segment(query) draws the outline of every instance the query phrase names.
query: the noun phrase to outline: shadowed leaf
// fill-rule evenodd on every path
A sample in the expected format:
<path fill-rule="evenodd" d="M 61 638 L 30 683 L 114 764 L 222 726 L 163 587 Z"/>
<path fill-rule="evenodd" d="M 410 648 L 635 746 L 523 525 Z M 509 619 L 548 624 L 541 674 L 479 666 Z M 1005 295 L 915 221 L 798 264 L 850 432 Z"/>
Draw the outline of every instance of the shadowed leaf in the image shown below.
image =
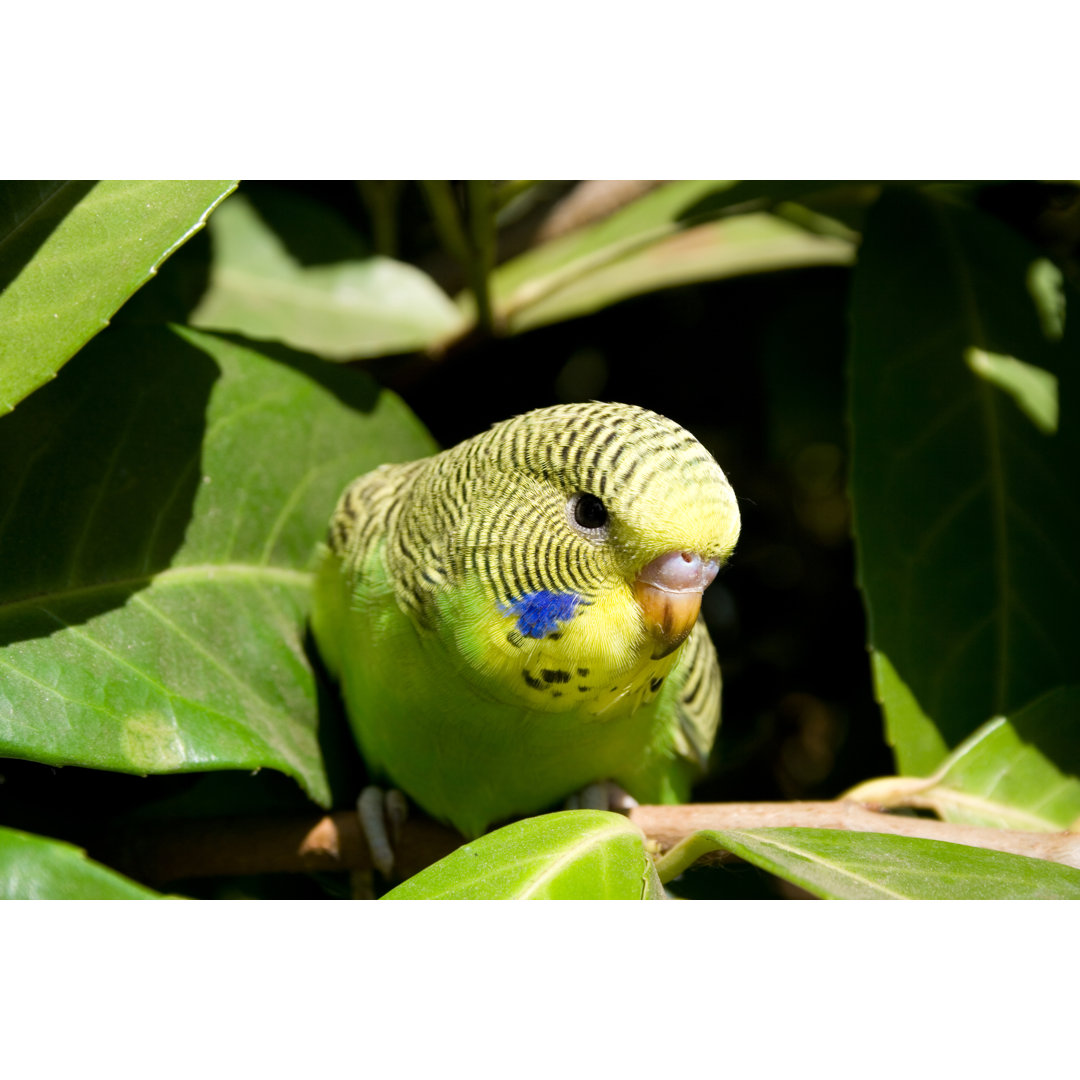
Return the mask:
<path fill-rule="evenodd" d="M 192 325 L 208 329 L 238 332 L 257 340 L 277 340 L 335 361 L 416 351 L 460 328 L 463 318 L 454 304 L 429 276 L 414 266 L 380 255 L 322 265 L 302 266 L 258 214 L 250 202 L 241 195 L 232 199 L 210 223 L 214 251 L 209 288 L 191 317 Z"/>
<path fill-rule="evenodd" d="M 895 696 L 878 686 L 901 773 L 932 774 L 948 752 L 992 716 L 1011 714 L 1044 692 L 1073 678 L 1080 649 L 1080 582 L 1074 540 L 1080 533 L 1080 507 L 1074 495 L 1080 436 L 1071 389 L 1076 346 L 1068 339 L 1048 338 L 1027 284 L 1037 253 L 1025 241 L 992 218 L 904 190 L 888 191 L 869 216 L 854 283 L 851 361 L 852 490 L 861 586 L 869 613 L 871 643 L 889 662 L 916 708 L 895 709 Z M 1060 422 L 1050 435 L 1049 387 L 1060 380 Z"/>

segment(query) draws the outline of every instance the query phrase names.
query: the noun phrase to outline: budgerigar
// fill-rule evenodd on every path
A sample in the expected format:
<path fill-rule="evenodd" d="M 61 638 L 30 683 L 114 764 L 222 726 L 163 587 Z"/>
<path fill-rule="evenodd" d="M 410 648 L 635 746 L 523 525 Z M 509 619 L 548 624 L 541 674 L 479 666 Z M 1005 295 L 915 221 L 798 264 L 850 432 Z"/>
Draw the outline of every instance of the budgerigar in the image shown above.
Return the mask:
<path fill-rule="evenodd" d="M 321 656 L 340 684 L 357 743 L 373 776 L 392 782 L 427 812 L 474 838 L 495 822 L 548 809 L 589 784 L 611 779 L 640 802 L 683 802 L 713 743 L 719 718 L 720 674 L 713 646 L 698 616 L 702 593 L 733 550 L 741 526 L 736 498 L 721 468 L 698 440 L 674 422 L 640 407 L 592 402 L 544 408 L 516 417 L 431 458 L 381 467 L 353 481 L 337 503 L 317 575 L 312 624 Z"/>

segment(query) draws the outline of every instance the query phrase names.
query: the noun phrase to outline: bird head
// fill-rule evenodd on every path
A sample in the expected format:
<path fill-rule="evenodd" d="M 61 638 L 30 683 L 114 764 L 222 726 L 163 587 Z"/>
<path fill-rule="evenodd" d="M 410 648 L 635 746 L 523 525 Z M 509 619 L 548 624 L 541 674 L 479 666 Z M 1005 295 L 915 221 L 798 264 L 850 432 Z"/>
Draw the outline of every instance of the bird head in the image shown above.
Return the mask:
<path fill-rule="evenodd" d="M 540 409 L 500 424 L 467 445 L 468 467 L 459 467 L 459 474 L 472 470 L 473 506 L 457 546 L 465 567 L 487 577 L 502 615 L 516 621 L 516 632 L 526 639 L 557 638 L 576 627 L 576 649 L 608 654 L 612 666 L 670 655 L 687 638 L 698 616 L 703 593 L 733 550 L 740 530 L 739 510 L 733 491 L 719 465 L 697 439 L 673 421 L 636 406 L 595 402 Z"/>

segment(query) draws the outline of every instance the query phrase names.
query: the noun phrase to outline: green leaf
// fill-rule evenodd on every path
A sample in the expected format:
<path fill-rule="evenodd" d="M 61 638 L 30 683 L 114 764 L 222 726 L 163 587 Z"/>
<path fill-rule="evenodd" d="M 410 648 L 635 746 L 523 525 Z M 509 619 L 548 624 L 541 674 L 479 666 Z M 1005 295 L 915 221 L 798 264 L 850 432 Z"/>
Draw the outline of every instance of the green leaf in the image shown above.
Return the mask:
<path fill-rule="evenodd" d="M 851 263 L 855 251 L 850 238 L 822 236 L 768 214 L 757 213 L 704 225 L 709 218 L 746 209 L 756 209 L 837 185 L 836 181 L 782 183 L 719 181 L 675 181 L 650 192 L 605 219 L 529 251 L 497 268 L 490 280 L 497 321 L 506 331 L 517 332 L 595 311 L 633 295 L 660 288 L 747 273 L 809 265 Z"/>
<path fill-rule="evenodd" d="M 920 805 L 933 809 L 949 821 L 1000 828 L 1054 831 L 1068 828 L 1080 818 L 1080 747 L 1075 734 L 1076 719 L 1080 714 L 1080 685 L 1056 689 L 1009 717 L 995 717 L 953 751 L 935 775 L 932 784 L 920 789 Z"/>
<path fill-rule="evenodd" d="M 385 899 L 655 899 L 664 897 L 640 830 L 622 815 L 600 811 L 577 810 L 550 814 L 518 821 L 467 844 L 386 894 Z"/>
<path fill-rule="evenodd" d="M 657 866 L 661 880 L 669 881 L 703 855 L 716 850 L 728 850 L 748 862 L 796 884 L 822 899 L 1080 899 L 1080 870 L 1052 862 L 958 844 L 894 835 L 811 828 L 777 828 L 749 830 L 703 831 L 693 834 L 666 854 Z"/>
<path fill-rule="evenodd" d="M 725 214 L 769 209 L 787 202 L 819 202 L 823 194 L 831 193 L 833 198 L 846 194 L 845 202 L 863 202 L 867 192 L 875 192 L 876 185 L 864 181 L 812 180 L 778 181 L 761 180 L 745 180 L 726 183 L 683 207 L 679 215 L 681 221 L 696 221 Z"/>
<path fill-rule="evenodd" d="M 767 213 L 755 213 L 706 224 L 675 234 L 566 283 L 563 287 L 525 307 L 511 324 L 515 332 L 591 313 L 634 295 L 693 282 L 814 265 L 848 265 L 854 261 L 855 247 L 850 240 L 819 235 Z"/>
<path fill-rule="evenodd" d="M 1067 828 L 1080 819 L 1080 744 L 1076 737 L 1076 721 L 1080 713 L 1080 686 L 1073 685 L 1055 689 L 1009 717 L 997 717 L 951 754 L 940 781 L 941 786 L 969 797 L 946 807 L 949 820 L 994 827 L 1054 830 Z"/>
<path fill-rule="evenodd" d="M 50 379 L 87 341 L 105 327 L 122 304 L 157 271 L 160 264 L 204 224 L 209 213 L 236 187 L 236 181 L 101 181 L 96 183 L 70 182 L 11 182 L 0 185 L 0 415 L 10 411 L 19 401 Z"/>
<path fill-rule="evenodd" d="M 30 900 L 47 899 L 60 900 L 111 899 L 124 900 L 159 899 L 160 895 L 87 858 L 85 852 L 67 843 L 0 827 L 0 900 Z"/>
<path fill-rule="evenodd" d="M 965 351 L 965 360 L 974 372 L 1011 395 L 1021 409 L 1044 434 L 1051 435 L 1057 431 L 1059 415 L 1057 388 L 1058 379 L 1052 372 L 1009 356 L 1003 356 L 972 347 Z"/>
<path fill-rule="evenodd" d="M 316 687 L 303 645 L 314 547 L 346 482 L 382 462 L 419 457 L 435 450 L 429 437 L 400 401 L 363 375 L 279 350 L 277 360 L 197 330 L 133 330 L 116 326 L 87 347 L 61 379 L 0 423 L 0 680 L 0 755 L 136 773 L 273 768 L 297 778 L 312 798 L 326 805 L 330 794 L 316 736 Z"/>
<path fill-rule="evenodd" d="M 599 269 L 674 234 L 684 228 L 678 219 L 682 210 L 711 192 L 731 185 L 733 181 L 678 181 L 663 186 L 645 195 L 603 220 L 533 249 L 498 266 L 490 277 L 491 297 L 497 319 L 509 330 L 516 330 L 516 321 L 523 310 Z"/>
<path fill-rule="evenodd" d="M 1066 303 L 1062 271 L 1048 258 L 1038 258 L 1028 268 L 1027 283 L 1028 289 L 1032 296 L 1044 335 L 1049 340 L 1058 341 L 1064 334 Z"/>
<path fill-rule="evenodd" d="M 686 207 L 697 202 L 708 194 L 732 186 L 733 181 L 677 181 L 662 186 L 635 200 L 606 218 L 530 250 L 498 267 L 493 275 L 492 286 L 496 299 L 503 302 L 523 287 L 564 268 L 569 264 L 588 260 L 637 239 L 652 237 L 658 230 L 666 235 L 678 227 L 679 217 Z"/>
<path fill-rule="evenodd" d="M 923 746 L 929 755 L 930 747 L 939 760 L 947 754 L 947 748 L 933 720 L 925 714 L 908 686 L 900 677 L 887 655 L 878 648 L 870 651 L 875 697 L 883 709 L 888 721 L 889 730 L 903 733 L 905 744 Z"/>
<path fill-rule="evenodd" d="M 907 688 L 907 706 L 897 709 L 879 681 L 884 666 L 874 664 L 900 772 L 928 776 L 953 748 L 993 715 L 1010 715 L 1049 689 L 1070 682 L 1080 650 L 1080 580 L 1074 555 L 1080 515 L 1074 482 L 1080 437 L 1074 395 L 1076 345 L 1047 336 L 1027 284 L 1039 254 L 1010 229 L 985 215 L 899 189 L 888 191 L 869 214 L 853 287 L 851 367 L 852 490 L 860 581 L 868 611 L 871 642 Z M 1049 385 L 1043 375 L 1009 387 L 967 360 L 972 349 L 1018 360 L 1060 380 L 1061 416 L 1056 435 L 1033 422 L 1031 413 L 1050 415 L 1030 390 Z"/>
<path fill-rule="evenodd" d="M 460 330 L 464 320 L 459 310 L 431 278 L 417 268 L 381 255 L 314 266 L 302 266 L 244 196 L 238 194 L 211 220 L 210 231 L 214 251 L 209 288 L 191 317 L 193 325 L 212 330 L 235 331 L 257 340 L 278 340 L 336 361 L 414 351 Z M 325 213 L 314 218 L 311 230 L 326 229 Z M 302 211 L 311 219 L 312 209 Z"/>

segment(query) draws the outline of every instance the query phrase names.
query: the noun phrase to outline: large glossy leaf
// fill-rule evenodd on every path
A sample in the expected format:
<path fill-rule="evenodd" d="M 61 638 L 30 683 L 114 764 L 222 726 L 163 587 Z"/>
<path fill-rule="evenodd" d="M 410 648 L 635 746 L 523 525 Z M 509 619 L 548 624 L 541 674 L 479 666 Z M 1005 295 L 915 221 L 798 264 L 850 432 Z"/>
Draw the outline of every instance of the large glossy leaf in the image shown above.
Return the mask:
<path fill-rule="evenodd" d="M 0 185 L 0 415 L 11 410 L 24 397 L 53 377 L 64 363 L 107 324 L 119 307 L 156 272 L 161 263 L 204 224 L 207 216 L 236 185 L 235 181 L 152 181 L 44 182 L 10 182 Z"/>
<path fill-rule="evenodd" d="M 671 880 L 704 854 L 724 849 L 825 899 L 1080 899 L 1080 871 L 1057 863 L 958 844 L 894 835 L 811 828 L 699 831 L 666 854 L 657 867 L 662 880 Z"/>
<path fill-rule="evenodd" d="M 514 823 L 467 844 L 388 893 L 385 899 L 656 899 L 664 896 L 640 830 L 621 815 L 599 811 L 577 810 L 539 816 Z"/>
<path fill-rule="evenodd" d="M 0 826 L 0 899 L 15 900 L 62 899 L 66 900 L 103 899 L 132 900 L 161 898 L 158 894 L 87 858 L 84 851 L 66 843 L 6 828 Z"/>
<path fill-rule="evenodd" d="M 465 320 L 455 305 L 430 277 L 416 267 L 381 255 L 320 265 L 302 265 L 243 195 L 237 195 L 216 214 L 209 225 L 214 251 L 209 288 L 191 317 L 193 325 L 209 329 L 235 331 L 257 340 L 278 340 L 336 361 L 414 351 L 459 330 Z M 325 227 L 325 213 L 315 217 L 313 228 Z M 317 211 L 294 208 L 293 216 L 300 212 L 310 217 Z"/>
<path fill-rule="evenodd" d="M 114 326 L 83 351 L 64 376 L 0 423 L 0 736 L 0 754 L 55 764 L 71 763 L 136 773 L 272 767 L 294 776 L 317 802 L 328 801 L 327 779 L 316 739 L 316 689 L 303 646 L 312 553 L 340 491 L 350 478 L 382 462 L 417 457 L 433 450 L 431 440 L 399 400 L 359 374 L 285 352 L 276 360 L 208 334 L 187 330 L 134 331 Z"/>
<path fill-rule="evenodd" d="M 1075 480 L 1080 440 L 1075 394 L 1076 342 L 1047 332 L 1028 287 L 1039 255 L 1011 230 L 987 216 L 907 191 L 888 191 L 870 214 L 855 276 L 851 365 L 852 486 L 860 581 L 868 610 L 876 674 L 893 670 L 909 692 L 905 698 L 879 678 L 878 688 L 901 772 L 928 775 L 949 751 L 994 715 L 1010 715 L 1047 691 L 1074 679 L 1080 648 L 1080 582 L 1075 555 L 1080 516 Z M 1054 432 L 1044 396 L 1054 376 L 1059 382 L 1061 414 Z M 1020 369 L 992 361 L 1003 356 L 1042 371 L 1033 378 L 1012 378 Z"/>

